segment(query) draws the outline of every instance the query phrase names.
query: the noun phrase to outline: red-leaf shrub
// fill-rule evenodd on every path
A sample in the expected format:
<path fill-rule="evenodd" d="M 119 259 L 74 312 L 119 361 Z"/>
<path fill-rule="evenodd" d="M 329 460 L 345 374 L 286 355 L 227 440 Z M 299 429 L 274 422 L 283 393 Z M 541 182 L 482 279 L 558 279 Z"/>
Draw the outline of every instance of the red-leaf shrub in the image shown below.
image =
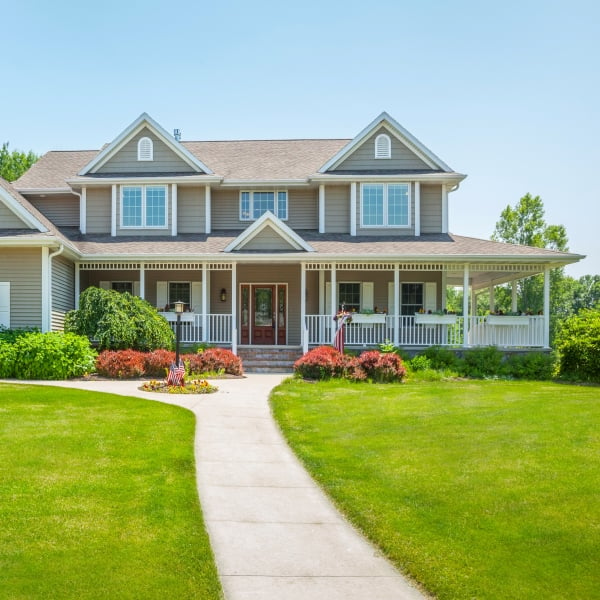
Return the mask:
<path fill-rule="evenodd" d="M 347 362 L 347 358 L 336 349 L 330 346 L 321 346 L 309 351 L 296 361 L 294 365 L 295 372 L 307 379 L 328 379 L 332 377 L 343 377 L 345 373 Z"/>
<path fill-rule="evenodd" d="M 138 377 L 144 375 L 144 365 L 145 353 L 133 350 L 124 350 L 114 351 L 106 350 L 99 355 L 96 361 L 96 369 L 99 374 L 108 377 L 122 379 Z"/>
<path fill-rule="evenodd" d="M 166 372 L 175 360 L 175 352 L 163 349 L 158 349 L 145 354 L 144 359 L 144 375 L 152 377 L 166 377 Z"/>
<path fill-rule="evenodd" d="M 207 348 L 194 355 L 190 354 L 183 357 L 184 362 L 188 362 L 190 371 L 194 373 L 202 373 L 223 371 L 225 373 L 238 376 L 243 374 L 243 368 L 241 359 L 229 350 L 221 348 Z"/>
<path fill-rule="evenodd" d="M 367 351 L 362 353 L 358 359 L 359 363 L 366 372 L 367 376 L 373 380 L 380 383 L 397 382 L 401 381 L 406 374 L 406 370 L 400 357 L 393 353 L 381 353 L 377 351 Z"/>

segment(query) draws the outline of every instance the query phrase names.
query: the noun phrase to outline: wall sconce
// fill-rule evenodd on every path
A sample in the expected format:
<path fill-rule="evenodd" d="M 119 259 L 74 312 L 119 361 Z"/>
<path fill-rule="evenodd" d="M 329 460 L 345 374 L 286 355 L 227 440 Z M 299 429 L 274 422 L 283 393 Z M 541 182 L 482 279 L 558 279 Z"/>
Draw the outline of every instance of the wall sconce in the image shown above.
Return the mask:
<path fill-rule="evenodd" d="M 221 302 L 226 302 L 227 298 L 227 293 L 225 288 L 222 288 L 220 292 L 220 298 Z"/>

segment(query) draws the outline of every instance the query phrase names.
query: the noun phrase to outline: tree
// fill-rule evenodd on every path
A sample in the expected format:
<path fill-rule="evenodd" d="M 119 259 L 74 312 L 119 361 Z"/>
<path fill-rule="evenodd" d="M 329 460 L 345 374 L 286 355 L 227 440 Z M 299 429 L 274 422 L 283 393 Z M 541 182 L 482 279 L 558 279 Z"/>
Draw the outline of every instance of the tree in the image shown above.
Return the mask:
<path fill-rule="evenodd" d="M 84 335 L 97 343 L 100 350 L 109 349 L 131 349 L 145 351 L 161 348 L 170 348 L 173 341 L 173 333 L 166 319 L 157 312 L 148 302 L 130 294 L 90 287 L 80 294 L 80 309 L 68 312 L 65 319 L 65 331 Z"/>
<path fill-rule="evenodd" d="M 26 153 L 15 150 L 10 153 L 8 149 L 9 143 L 5 142 L 0 150 L 0 177 L 10 182 L 15 181 L 33 165 L 37 161 L 39 157 L 31 151 Z"/>

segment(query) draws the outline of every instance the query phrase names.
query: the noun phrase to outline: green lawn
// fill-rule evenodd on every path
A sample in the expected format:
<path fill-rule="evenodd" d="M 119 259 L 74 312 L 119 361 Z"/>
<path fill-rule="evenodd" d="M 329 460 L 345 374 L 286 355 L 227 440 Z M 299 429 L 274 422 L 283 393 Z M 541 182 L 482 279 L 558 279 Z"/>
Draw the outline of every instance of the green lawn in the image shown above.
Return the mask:
<path fill-rule="evenodd" d="M 475 381 L 373 385 L 333 381 L 312 384 L 292 379 L 278 387 L 271 396 L 274 414 L 295 451 L 347 516 L 390 557 L 395 564 L 440 599 L 600 599 L 600 388 L 535 382 Z"/>
<path fill-rule="evenodd" d="M 183 409 L 151 401 L 61 388 L 0 384 L 0 597 L 15 600 L 79 598 L 84 599 L 220 599 L 221 592 L 197 496 L 193 450 L 194 415 Z"/>

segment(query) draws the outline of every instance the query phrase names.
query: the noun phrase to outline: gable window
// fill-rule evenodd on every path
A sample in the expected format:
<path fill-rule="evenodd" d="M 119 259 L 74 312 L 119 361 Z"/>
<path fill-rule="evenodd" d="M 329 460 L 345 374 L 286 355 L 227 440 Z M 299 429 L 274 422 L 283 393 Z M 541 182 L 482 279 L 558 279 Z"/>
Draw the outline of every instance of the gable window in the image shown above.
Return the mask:
<path fill-rule="evenodd" d="M 121 189 L 121 228 L 167 228 L 167 192 L 165 186 L 123 186 Z"/>
<path fill-rule="evenodd" d="M 153 161 L 153 143 L 151 139 L 147 137 L 142 137 L 138 142 L 138 161 Z"/>
<path fill-rule="evenodd" d="M 375 142 L 375 159 L 391 159 L 391 141 L 389 136 L 385 134 L 381 134 L 376 137 Z"/>
<path fill-rule="evenodd" d="M 391 184 L 377 183 L 370 183 L 361 185 L 361 227 L 410 227 L 410 189 L 408 183 Z"/>
<path fill-rule="evenodd" d="M 424 298 L 423 283 L 401 283 L 401 315 L 413 315 L 424 308 Z"/>
<path fill-rule="evenodd" d="M 259 218 L 266 212 L 270 212 L 282 220 L 287 220 L 288 206 L 287 191 L 242 191 L 240 194 L 240 219 L 244 221 L 255 220 Z"/>

